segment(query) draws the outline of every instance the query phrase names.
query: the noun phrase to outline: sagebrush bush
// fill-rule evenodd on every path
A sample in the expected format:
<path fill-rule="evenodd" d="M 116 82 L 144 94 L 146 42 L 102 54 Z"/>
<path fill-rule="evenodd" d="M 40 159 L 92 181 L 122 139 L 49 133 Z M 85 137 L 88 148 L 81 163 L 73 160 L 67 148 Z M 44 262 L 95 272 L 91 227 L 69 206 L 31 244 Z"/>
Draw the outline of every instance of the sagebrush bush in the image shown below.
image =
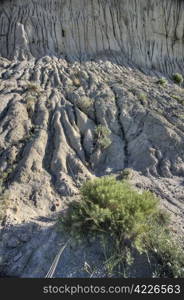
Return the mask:
<path fill-rule="evenodd" d="M 80 97 L 77 101 L 77 103 L 80 109 L 81 108 L 83 110 L 84 110 L 88 111 L 89 109 L 92 105 L 92 101 L 89 97 L 83 96 L 84 97 Z"/>
<path fill-rule="evenodd" d="M 139 101 L 143 104 L 141 105 L 145 105 L 147 102 L 147 95 L 144 93 L 142 92 L 138 94 L 138 97 Z"/>
<path fill-rule="evenodd" d="M 180 244 L 175 240 L 174 240 L 166 226 L 162 226 L 158 223 L 154 223 L 150 228 L 149 232 L 145 235 L 144 242 L 145 247 L 147 251 L 156 257 L 157 261 L 157 277 L 168 277 L 173 278 L 184 277 L 184 251 Z"/>
<path fill-rule="evenodd" d="M 174 74 L 172 75 L 174 76 L 172 76 L 175 83 L 180 84 L 182 84 L 184 79 L 183 78 L 182 74 L 176 73 Z"/>
<path fill-rule="evenodd" d="M 176 95 L 171 95 L 172 98 L 178 101 L 178 103 L 182 104 L 183 106 L 184 104 L 184 98 L 183 100 L 180 96 Z"/>
<path fill-rule="evenodd" d="M 112 271 L 115 268 L 123 265 L 124 269 L 134 261 L 131 255 L 132 248 L 137 249 L 140 253 L 145 252 L 149 255 L 154 256 L 157 262 L 156 271 L 158 277 L 179 277 L 184 276 L 184 254 L 182 249 L 178 242 L 173 240 L 168 230 L 168 225 L 170 221 L 169 215 L 163 210 L 159 209 L 159 200 L 151 192 L 145 191 L 140 193 L 134 189 L 125 181 L 118 181 L 112 176 L 104 177 L 85 182 L 81 189 L 81 197 L 80 201 L 71 202 L 65 215 L 60 221 L 62 228 L 72 236 L 80 239 L 87 236 L 99 237 L 103 240 L 102 247 L 104 250 L 104 257 L 106 258 L 107 268 Z M 110 250 L 111 255 L 107 255 Z"/>
<path fill-rule="evenodd" d="M 126 168 L 122 170 L 121 175 L 122 179 L 127 179 L 125 180 L 131 179 L 131 178 L 133 174 L 133 170 L 130 168 Z"/>
<path fill-rule="evenodd" d="M 4 193 L 0 194 L 0 224 L 4 218 L 6 214 L 6 210 L 9 204 L 9 196 L 8 192 L 2 192 Z"/>
<path fill-rule="evenodd" d="M 86 182 L 81 189 L 81 198 L 80 202 L 74 202 L 70 204 L 68 212 L 64 220 L 64 226 L 75 234 L 80 232 L 86 234 L 90 232 L 95 234 L 102 233 L 107 233 L 110 235 L 122 245 L 123 241 L 128 238 L 133 241 L 139 237 L 139 235 L 146 231 L 148 226 L 147 225 L 148 220 L 152 214 L 156 213 L 158 200 L 151 193 L 146 191 L 141 194 L 131 188 L 128 183 L 121 181 L 117 181 L 114 177 L 108 176 L 106 177 Z"/>
<path fill-rule="evenodd" d="M 106 127 L 102 125 L 98 125 L 95 130 L 95 136 L 97 143 L 100 147 L 101 149 L 105 149 L 109 147 L 111 144 L 110 134 L 110 130 Z"/>
<path fill-rule="evenodd" d="M 156 83 L 160 85 L 165 86 L 167 84 L 167 80 L 163 77 L 161 77 Z"/>

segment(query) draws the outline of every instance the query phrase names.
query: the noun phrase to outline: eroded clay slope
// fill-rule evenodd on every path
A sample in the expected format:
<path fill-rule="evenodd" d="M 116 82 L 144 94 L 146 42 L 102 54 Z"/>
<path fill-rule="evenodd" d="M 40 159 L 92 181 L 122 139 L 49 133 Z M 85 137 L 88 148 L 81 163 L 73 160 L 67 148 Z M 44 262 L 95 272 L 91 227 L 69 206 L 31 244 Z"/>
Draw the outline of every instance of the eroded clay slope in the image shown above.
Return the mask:
<path fill-rule="evenodd" d="M 183 89 L 171 81 L 164 86 L 157 84 L 158 78 L 146 75 L 135 69 L 118 65 L 109 61 L 97 60 L 93 62 L 76 63 L 69 63 L 65 60 L 47 56 L 38 60 L 22 61 L 10 61 L 1 57 L 0 64 L 0 166 L 1 185 L 7 204 L 2 226 L 0 254 L 2 259 L 1 267 L 7 274 L 17 276 L 44 276 L 58 248 L 58 239 L 62 238 L 53 227 L 52 215 L 65 208 L 68 200 L 77 199 L 78 189 L 85 180 L 94 176 L 100 176 L 111 174 L 119 175 L 124 168 L 132 168 L 132 183 L 140 188 L 152 190 L 162 198 L 161 205 L 165 206 L 173 213 L 175 229 L 180 235 L 183 229 L 184 169 L 184 124 L 184 102 Z M 97 138 L 96 129 L 100 125 L 109 130 L 110 143 L 105 147 L 101 147 Z M 70 265 L 67 272 L 64 276 L 70 276 Z"/>
<path fill-rule="evenodd" d="M 183 148 L 184 136 L 183 118 L 184 114 L 183 97 L 183 89 L 173 83 L 160 87 L 155 77 L 149 77 L 133 69 L 102 61 L 71 64 L 64 60 L 56 58 L 45 57 L 39 60 L 32 60 L 28 62 L 11 62 L 1 58 L 0 130 L 0 146 L 1 150 L 0 163 L 2 182 L 7 185 L 12 194 L 14 200 L 10 205 L 24 205 L 28 208 L 35 207 L 37 212 L 40 208 L 43 213 L 44 208 L 55 210 L 58 200 L 56 194 L 64 197 L 74 195 L 83 181 L 87 178 L 120 172 L 125 168 L 130 168 L 150 178 L 171 178 L 175 177 L 183 179 L 184 173 L 184 152 Z M 96 129 L 100 125 L 109 130 L 110 145 L 101 148 L 96 135 Z"/>

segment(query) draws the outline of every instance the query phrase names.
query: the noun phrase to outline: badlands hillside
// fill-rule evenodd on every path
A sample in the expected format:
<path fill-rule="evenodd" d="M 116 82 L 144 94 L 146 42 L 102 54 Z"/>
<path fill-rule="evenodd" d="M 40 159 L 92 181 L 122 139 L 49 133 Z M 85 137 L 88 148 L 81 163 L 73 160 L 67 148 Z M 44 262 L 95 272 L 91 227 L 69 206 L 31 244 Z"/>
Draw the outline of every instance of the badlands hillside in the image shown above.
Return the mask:
<path fill-rule="evenodd" d="M 182 242 L 184 227 L 184 89 L 183 81 L 184 69 L 184 1 L 175 0 L 13 0 L 0 1 L 0 185 L 1 190 L 0 201 L 1 228 L 0 243 L 0 266 L 1 276 L 29 277 L 45 277 L 58 251 L 68 238 L 58 231 L 56 225 L 60 212 L 66 210 L 68 203 L 80 197 L 79 189 L 86 180 L 107 175 L 120 176 L 125 168 L 131 174 L 129 182 L 139 190 L 150 190 L 160 198 L 160 206 L 171 213 L 171 231 Z M 98 243 L 78 247 L 72 246 L 66 248 L 55 273 L 56 277 L 84 277 L 89 276 L 85 269 L 93 264 L 99 265 L 99 270 L 93 276 L 105 277 L 102 262 L 102 254 Z M 151 276 L 149 268 L 141 269 L 142 258 L 138 258 L 132 276 Z M 105 140 L 101 144 L 96 133 L 99 128 L 104 129 Z"/>

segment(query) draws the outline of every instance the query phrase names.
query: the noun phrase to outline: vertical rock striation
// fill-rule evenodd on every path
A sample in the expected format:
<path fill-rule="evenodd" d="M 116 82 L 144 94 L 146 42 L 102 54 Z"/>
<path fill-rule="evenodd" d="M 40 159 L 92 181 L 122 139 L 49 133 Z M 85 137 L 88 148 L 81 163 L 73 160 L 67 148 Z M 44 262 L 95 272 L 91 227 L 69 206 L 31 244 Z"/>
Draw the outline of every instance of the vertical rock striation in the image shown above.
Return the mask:
<path fill-rule="evenodd" d="M 15 57 L 22 58 L 33 56 L 37 58 L 47 54 L 61 56 L 63 55 L 70 59 L 74 59 L 83 60 L 101 55 L 113 54 L 116 59 L 122 62 L 126 58 L 141 67 L 146 67 L 159 70 L 170 75 L 173 71 L 181 71 L 183 67 L 184 63 L 183 55 L 184 51 L 184 1 L 180 0 L 79 0 L 18 0 L 14 1 L 8 0 L 0 3 L 0 54 L 5 57 L 11 58 Z"/>

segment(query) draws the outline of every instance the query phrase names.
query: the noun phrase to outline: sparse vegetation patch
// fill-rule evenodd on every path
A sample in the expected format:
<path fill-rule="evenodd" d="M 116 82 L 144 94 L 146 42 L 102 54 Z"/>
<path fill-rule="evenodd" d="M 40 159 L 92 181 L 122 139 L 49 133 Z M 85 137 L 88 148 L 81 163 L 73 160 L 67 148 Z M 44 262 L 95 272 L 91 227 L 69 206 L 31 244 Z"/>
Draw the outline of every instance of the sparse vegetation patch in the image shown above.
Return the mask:
<path fill-rule="evenodd" d="M 145 191 L 140 193 L 135 190 L 125 181 L 118 181 L 112 176 L 105 177 L 86 182 L 81 189 L 81 197 L 80 201 L 75 201 L 69 204 L 68 210 L 64 218 L 60 222 L 63 228 L 73 236 L 79 240 L 89 235 L 93 237 L 97 236 L 101 238 L 104 255 L 109 269 L 114 272 L 123 268 L 124 270 L 133 263 L 132 249 L 136 249 L 140 253 L 146 253 L 154 258 L 158 262 L 154 268 L 153 278 L 156 272 L 158 277 L 179 277 L 184 276 L 184 254 L 181 248 L 176 241 L 174 242 L 168 230 L 169 217 L 165 212 L 160 210 L 158 206 L 159 201 L 151 192 Z"/>
<path fill-rule="evenodd" d="M 183 78 L 182 74 L 176 73 L 174 75 L 173 73 L 172 79 L 173 77 L 173 81 L 177 84 L 181 85 L 182 84 L 184 79 Z"/>
<path fill-rule="evenodd" d="M 109 147 L 111 144 L 110 134 L 110 130 L 106 127 L 102 125 L 98 125 L 95 130 L 95 134 L 97 143 L 101 148 L 101 149 L 105 149 Z"/>
<path fill-rule="evenodd" d="M 166 79 L 167 78 L 162 77 L 156 82 L 156 83 L 162 86 L 168 85 L 166 84 L 168 83 Z"/>

